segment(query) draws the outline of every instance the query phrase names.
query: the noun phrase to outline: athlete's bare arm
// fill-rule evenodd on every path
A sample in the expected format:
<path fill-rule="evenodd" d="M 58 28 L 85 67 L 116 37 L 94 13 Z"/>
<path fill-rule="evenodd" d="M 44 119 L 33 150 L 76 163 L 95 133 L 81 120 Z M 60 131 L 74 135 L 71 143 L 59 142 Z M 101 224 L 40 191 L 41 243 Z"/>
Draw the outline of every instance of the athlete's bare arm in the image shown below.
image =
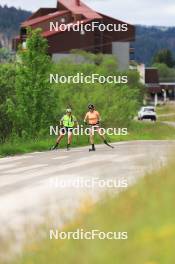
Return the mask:
<path fill-rule="evenodd" d="M 88 121 L 88 113 L 86 113 L 84 120 L 85 123 L 89 122 Z"/>

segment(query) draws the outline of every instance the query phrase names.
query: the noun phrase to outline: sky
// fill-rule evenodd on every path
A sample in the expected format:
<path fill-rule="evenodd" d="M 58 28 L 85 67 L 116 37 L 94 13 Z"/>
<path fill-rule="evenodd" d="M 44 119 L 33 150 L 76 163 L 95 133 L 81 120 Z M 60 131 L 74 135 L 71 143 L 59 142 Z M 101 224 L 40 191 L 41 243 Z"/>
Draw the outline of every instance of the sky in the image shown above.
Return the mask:
<path fill-rule="evenodd" d="M 129 23 L 136 24 L 148 25 L 167 26 L 175 26 L 175 0 L 81 0 L 97 11 L 102 13 L 119 19 Z M 34 11 L 41 7 L 55 7 L 56 3 L 56 0 L 29 0 L 31 1 L 25 0 L 0 0 L 1 5 L 7 4 L 8 6 L 12 6 L 19 7 L 23 9 Z"/>

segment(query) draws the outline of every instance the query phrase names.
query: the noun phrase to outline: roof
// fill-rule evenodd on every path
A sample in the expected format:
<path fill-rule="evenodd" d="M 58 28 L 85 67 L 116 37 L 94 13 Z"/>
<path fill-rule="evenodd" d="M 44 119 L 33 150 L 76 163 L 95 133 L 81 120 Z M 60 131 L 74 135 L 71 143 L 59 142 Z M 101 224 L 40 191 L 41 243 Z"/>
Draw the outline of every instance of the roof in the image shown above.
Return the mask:
<path fill-rule="evenodd" d="M 85 18 L 90 19 L 102 19 L 102 16 L 100 15 L 89 7 L 80 1 L 80 6 L 77 5 L 75 0 L 58 0 L 58 4 L 59 3 L 65 7 L 65 8 L 69 10 L 73 13 L 76 14 L 80 14 L 84 15 Z"/>
<path fill-rule="evenodd" d="M 88 22 L 94 21 L 95 19 L 99 19 L 99 20 L 103 19 L 103 15 L 96 12 L 92 9 L 80 1 L 80 4 L 78 5 L 76 0 L 57 0 L 58 4 L 57 7 L 57 11 L 48 13 L 50 14 L 43 15 L 39 15 L 38 13 L 38 16 L 33 18 L 32 17 L 27 20 L 21 24 L 21 27 L 25 27 L 24 28 L 39 24 L 39 23 L 56 18 L 65 14 L 80 15 L 84 18 L 80 20 L 78 20 L 68 24 L 66 23 L 67 27 L 71 24 L 73 25 L 78 23 L 82 24 L 86 24 Z M 53 35 L 62 33 L 64 31 L 58 30 L 59 31 L 53 30 L 55 31 L 46 31 L 41 34 L 45 37 L 48 37 Z M 35 13 L 36 14 L 41 10 L 39 9 L 40 10 Z M 106 17 L 110 18 L 111 17 L 105 16 Z M 116 20 L 115 18 L 112 19 Z"/>
<path fill-rule="evenodd" d="M 32 19 L 26 21 L 21 24 L 22 27 L 28 27 L 44 21 L 46 21 L 50 19 L 54 19 L 53 18 L 61 16 L 67 13 L 69 13 L 69 11 L 67 10 L 63 11 L 59 11 L 52 13 L 49 14 L 44 16 L 40 16 L 36 18 Z"/>

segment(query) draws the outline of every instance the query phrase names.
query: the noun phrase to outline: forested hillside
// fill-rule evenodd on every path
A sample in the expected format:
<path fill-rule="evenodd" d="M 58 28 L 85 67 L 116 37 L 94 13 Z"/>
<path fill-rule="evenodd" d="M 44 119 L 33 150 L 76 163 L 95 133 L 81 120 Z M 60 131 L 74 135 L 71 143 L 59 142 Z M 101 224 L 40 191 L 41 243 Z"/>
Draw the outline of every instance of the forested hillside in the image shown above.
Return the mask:
<path fill-rule="evenodd" d="M 136 53 L 135 55 L 137 61 L 146 63 L 148 66 L 151 62 L 153 56 L 160 50 L 164 48 L 169 49 L 175 54 L 175 27 L 165 28 L 167 27 L 155 27 L 137 26 L 136 31 L 136 41 L 134 45 Z"/>
<path fill-rule="evenodd" d="M 155 53 L 157 53 L 160 49 L 165 48 L 171 49 L 175 55 L 175 27 L 170 28 L 154 27 L 149 27 L 137 25 L 136 28 L 136 42 L 133 44 L 135 48 L 135 57 L 137 61 L 146 63 L 148 65 L 150 64 Z M 0 6 L 0 47 L 3 46 L 10 47 L 11 40 L 14 36 L 18 34 L 19 28 L 20 23 L 32 14 L 30 12 L 12 7 L 3 6 L 5 7 Z"/>
<path fill-rule="evenodd" d="M 19 26 L 21 22 L 31 15 L 31 13 L 30 12 L 12 7 L 3 6 L 3 8 L 0 4 L 0 47 L 11 47 L 11 39 L 18 34 Z"/>

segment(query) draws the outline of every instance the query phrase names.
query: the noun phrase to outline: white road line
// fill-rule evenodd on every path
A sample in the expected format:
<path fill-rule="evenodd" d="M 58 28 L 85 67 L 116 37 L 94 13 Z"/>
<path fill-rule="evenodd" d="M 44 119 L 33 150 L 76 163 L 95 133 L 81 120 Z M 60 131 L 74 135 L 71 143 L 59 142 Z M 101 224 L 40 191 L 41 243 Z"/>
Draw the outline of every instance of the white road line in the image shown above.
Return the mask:
<path fill-rule="evenodd" d="M 36 179 L 34 178 L 39 176 L 43 177 L 48 175 L 48 178 L 56 175 L 57 176 L 61 176 L 57 174 L 60 174 L 62 171 L 66 171 L 68 169 L 74 168 L 85 165 L 90 164 L 92 165 L 95 162 L 99 162 L 104 163 L 102 162 L 106 161 L 106 157 L 105 157 L 101 156 L 94 156 L 88 159 L 86 158 L 81 158 L 78 160 L 74 162 L 72 162 L 68 164 L 57 165 L 49 166 L 45 164 L 41 165 L 37 165 L 10 170 L 6 173 L 12 174 L 10 175 L 2 175 L 1 177 L 0 186 L 2 187 L 6 185 L 17 183 L 23 180 L 28 180 L 31 178 Z M 118 155 L 110 155 L 110 161 L 114 162 L 115 163 L 122 162 L 133 159 L 137 159 L 142 157 L 145 155 L 143 154 L 136 154 L 136 155 L 121 157 Z M 30 169 L 40 169 L 31 172 Z M 24 172 L 20 174 L 14 174 L 20 172 Z M 43 180 L 42 177 L 41 180 Z M 109 159 L 109 154 L 108 157 Z"/>
<path fill-rule="evenodd" d="M 131 155 L 123 157 L 118 157 L 117 160 L 112 160 L 115 162 L 121 162 L 134 159 L 136 158 L 140 158 L 146 156 L 145 154 L 137 154 L 135 155 Z"/>
<path fill-rule="evenodd" d="M 77 160 L 73 162 L 71 162 L 67 164 L 61 164 L 61 168 L 59 164 L 56 166 L 50 166 L 47 164 L 43 164 L 27 166 L 19 168 L 19 167 L 14 169 L 10 169 L 14 167 L 14 164 L 4 165 L 4 169 L 9 168 L 4 172 L 6 173 L 6 177 L 8 177 L 7 173 L 8 174 L 23 173 L 23 178 L 32 176 L 36 176 L 38 175 L 38 171 L 34 171 L 30 173 L 28 172 L 31 170 L 35 169 L 39 169 L 39 175 L 45 175 L 46 172 L 47 174 L 47 166 L 48 168 L 48 173 L 50 176 L 52 172 L 59 172 L 63 171 L 67 169 L 74 168 L 90 164 L 92 166 L 93 163 L 106 161 L 107 157 L 109 159 L 110 157 L 110 161 L 115 163 L 122 162 L 132 159 L 139 158 L 140 158 L 146 155 L 142 154 L 132 155 L 128 155 L 124 157 L 120 157 L 120 155 L 113 154 L 111 155 L 103 156 L 105 155 L 100 155 L 100 156 L 96 154 L 88 158 L 80 158 Z M 63 159 L 67 157 L 68 156 L 63 156 L 65 157 L 60 157 L 52 158 L 55 160 Z M 20 164 L 18 164 L 16 162 L 15 166 Z"/>
<path fill-rule="evenodd" d="M 7 163 L 13 161 L 11 162 L 16 161 L 20 160 L 18 161 L 26 159 L 34 157 L 31 155 L 24 155 L 26 156 L 22 156 L 12 157 L 0 158 L 0 164 L 3 163 Z"/>
<path fill-rule="evenodd" d="M 0 187 L 7 186 L 5 185 L 10 185 L 25 180 L 35 179 L 35 177 L 42 176 L 40 177 L 48 176 L 48 178 L 51 177 L 55 177 L 59 175 L 57 173 L 55 176 L 55 173 L 59 172 L 60 168 L 57 166 L 51 166 L 53 167 L 49 167 L 38 170 L 40 171 L 28 172 L 24 172 L 24 174 L 19 174 L 7 175 L 3 175 L 1 180 L 0 183 Z M 41 179 L 43 178 L 39 179 L 38 178 L 38 182 L 44 179 Z"/>
<path fill-rule="evenodd" d="M 5 164 L 1 165 L 0 163 L 0 171 L 5 169 L 9 169 L 15 167 L 17 167 L 18 165 L 18 168 L 21 163 L 19 162 L 14 163 L 16 162 L 14 162 L 10 164 Z"/>
<path fill-rule="evenodd" d="M 65 159 L 69 157 L 70 156 L 59 156 L 61 157 L 52 158 L 52 160 L 56 160 Z"/>
<path fill-rule="evenodd" d="M 45 154 L 49 152 L 51 151 L 49 151 L 45 150 L 47 151 L 42 151 L 38 152 L 40 151 L 36 152 L 33 152 L 32 155 Z"/>
<path fill-rule="evenodd" d="M 85 159 L 86 158 L 80 158 L 76 161 L 66 164 L 60 168 L 60 172 L 61 171 L 68 169 L 76 168 L 77 166 L 78 170 L 80 166 L 88 165 L 89 163 L 90 167 L 92 167 L 94 162 L 95 163 L 98 162 L 98 163 L 102 163 L 107 161 L 116 163 L 117 162 L 126 161 L 131 159 L 140 158 L 146 155 L 143 154 L 129 155 L 121 158 L 119 154 L 103 155 L 102 154 L 100 158 L 100 156 L 96 154 L 96 155 L 90 157 Z"/>
<path fill-rule="evenodd" d="M 39 169 L 45 167 L 49 166 L 47 165 L 49 164 L 39 164 L 41 165 L 36 165 L 28 166 L 16 169 L 8 170 L 7 169 L 6 173 L 18 173 L 23 172 L 34 169 Z"/>
<path fill-rule="evenodd" d="M 83 149 L 72 149 L 71 148 L 70 153 L 75 152 L 81 152 L 85 150 Z M 88 146 L 87 149 L 88 151 Z"/>

